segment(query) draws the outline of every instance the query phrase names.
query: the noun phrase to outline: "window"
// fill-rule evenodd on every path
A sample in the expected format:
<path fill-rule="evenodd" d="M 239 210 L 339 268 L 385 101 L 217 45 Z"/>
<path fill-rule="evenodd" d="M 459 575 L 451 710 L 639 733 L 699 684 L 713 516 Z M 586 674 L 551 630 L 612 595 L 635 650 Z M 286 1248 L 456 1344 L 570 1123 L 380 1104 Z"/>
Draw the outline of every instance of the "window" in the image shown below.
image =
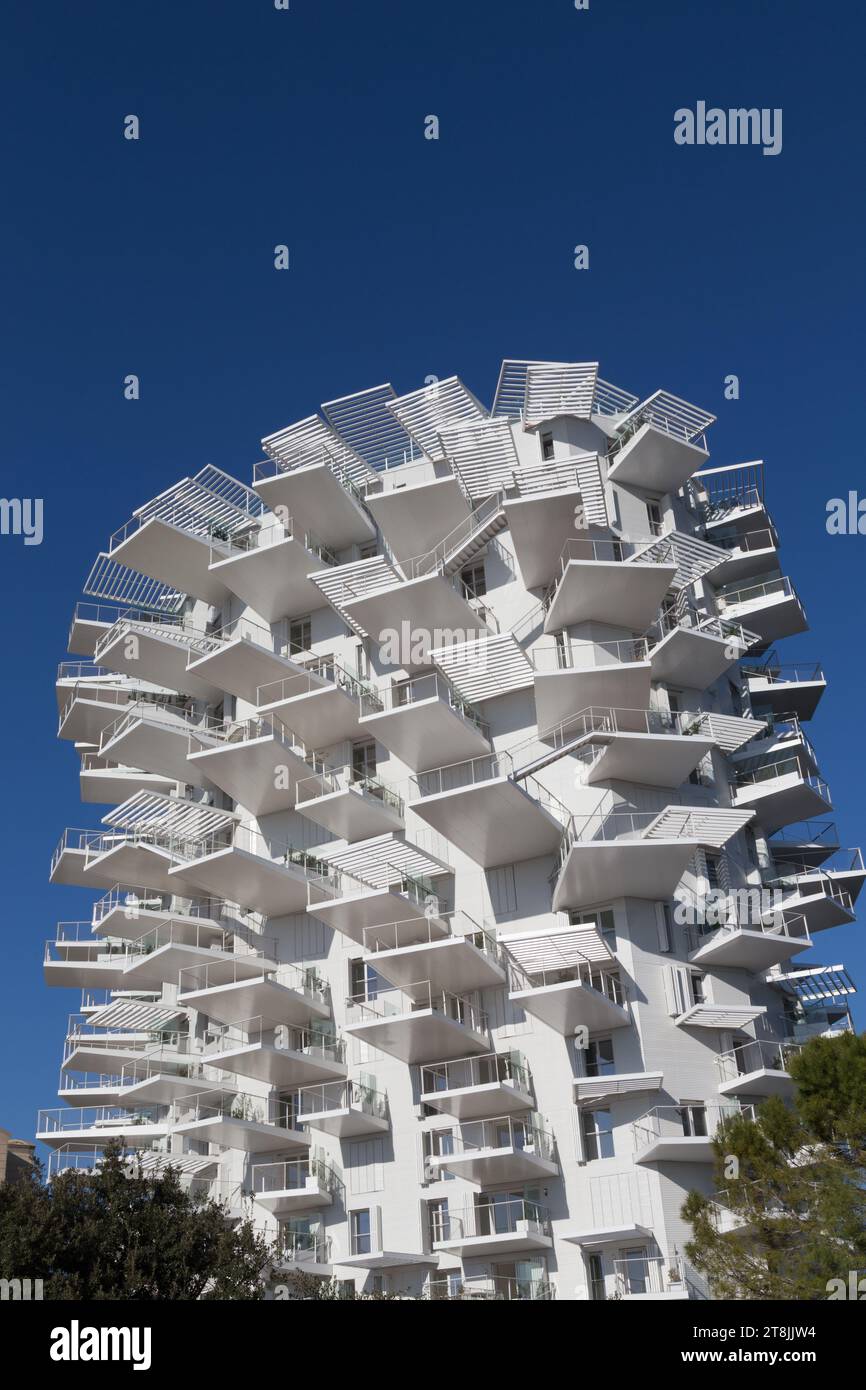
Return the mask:
<path fill-rule="evenodd" d="M 370 1254 L 372 1250 L 372 1236 L 371 1213 L 369 1209 L 361 1209 L 350 1212 L 351 1254 L 356 1255 Z"/>
<path fill-rule="evenodd" d="M 681 692 L 668 688 L 668 706 L 671 713 L 677 713 L 681 711 Z"/>
<path fill-rule="evenodd" d="M 359 545 L 358 550 L 359 559 L 363 560 L 375 557 L 378 552 L 377 543 L 374 541 Z"/>
<path fill-rule="evenodd" d="M 690 972 L 689 977 L 692 1000 L 693 1004 L 702 1004 L 706 1002 L 705 985 L 705 975 L 695 972 Z"/>
<path fill-rule="evenodd" d="M 589 1042 L 586 1052 L 586 1076 L 591 1077 L 597 1077 L 611 1074 L 615 1072 L 613 1044 L 612 1039 L 597 1039 Z"/>
<path fill-rule="evenodd" d="M 304 651 L 309 651 L 311 644 L 311 620 L 310 615 L 291 620 L 289 627 L 289 654 Z"/>
<path fill-rule="evenodd" d="M 582 1111 L 582 1123 L 585 1154 L 587 1161 L 614 1157 L 614 1147 L 610 1109 L 594 1109 Z"/>
<path fill-rule="evenodd" d="M 683 1135 L 687 1137 L 706 1137 L 708 1132 L 707 1127 L 707 1114 L 704 1103 L 684 1102 L 678 1108 L 678 1113 L 682 1125 Z"/>
<path fill-rule="evenodd" d="M 606 1292 L 602 1256 L 597 1253 L 593 1253 L 588 1256 L 587 1261 L 590 1297 L 591 1301 L 606 1301 Z"/>
<path fill-rule="evenodd" d="M 376 742 L 366 741 L 359 743 L 353 744 L 351 761 L 353 781 L 359 781 L 376 775 Z"/>
<path fill-rule="evenodd" d="M 349 961 L 350 982 L 349 991 L 352 1000 L 371 1001 L 377 999 L 380 988 L 388 988 L 387 982 L 381 977 L 375 969 L 364 960 L 359 958 Z"/>
<path fill-rule="evenodd" d="M 554 443 L 552 431 L 546 431 L 541 434 L 540 439 L 541 457 L 544 462 L 553 459 L 554 455 Z"/>
<path fill-rule="evenodd" d="M 428 1242 L 431 1246 L 437 1242 L 445 1241 L 449 1239 L 448 1199 L 440 1199 L 426 1203 L 427 1227 Z"/>
<path fill-rule="evenodd" d="M 627 1293 L 631 1295 L 643 1295 L 649 1291 L 649 1267 L 646 1247 L 634 1247 L 623 1251 L 619 1266 L 621 1273 L 622 1283 Z"/>
<path fill-rule="evenodd" d="M 569 924 L 574 925 L 597 925 L 600 934 L 612 953 L 616 953 L 616 940 L 615 917 L 613 909 L 604 907 L 587 912 L 574 910 L 569 912 Z"/>
<path fill-rule="evenodd" d="M 484 563 L 482 561 L 466 567 L 462 570 L 460 575 L 463 592 L 466 598 L 482 598 L 486 593 L 486 577 Z"/>
<path fill-rule="evenodd" d="M 646 503 L 647 516 L 650 534 L 653 536 L 661 536 L 663 533 L 663 519 L 661 505 L 659 501 L 654 499 L 648 499 Z"/>
<path fill-rule="evenodd" d="M 705 870 L 710 892 L 715 892 L 721 890 L 722 886 L 721 863 L 721 856 L 714 854 L 705 851 Z"/>

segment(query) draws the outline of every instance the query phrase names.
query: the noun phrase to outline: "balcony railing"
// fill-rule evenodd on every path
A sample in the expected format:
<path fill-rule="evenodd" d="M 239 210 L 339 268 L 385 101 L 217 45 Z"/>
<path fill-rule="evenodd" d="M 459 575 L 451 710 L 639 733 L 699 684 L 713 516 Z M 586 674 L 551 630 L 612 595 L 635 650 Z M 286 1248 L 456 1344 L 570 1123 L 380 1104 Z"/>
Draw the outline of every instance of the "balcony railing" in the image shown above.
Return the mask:
<path fill-rule="evenodd" d="M 522 1198 L 485 1198 L 482 1194 L 473 1204 L 457 1210 L 434 1210 L 430 1236 L 434 1243 L 455 1241 L 528 1232 L 540 1237 L 548 1237 L 552 1234 L 548 1209 L 535 1202 Z"/>
<path fill-rule="evenodd" d="M 713 534 L 712 544 L 718 546 L 735 554 L 743 554 L 775 548 L 778 542 L 776 534 L 771 528 L 760 528 L 752 531 L 735 533 L 727 535 Z"/>
<path fill-rule="evenodd" d="M 425 1297 L 431 1301 L 448 1300 L 516 1301 L 552 1301 L 555 1297 L 554 1287 L 546 1278 L 536 1279 L 531 1277 L 522 1279 L 499 1276 L 480 1275 L 454 1279 L 438 1276 L 429 1279 L 425 1289 Z"/>
<path fill-rule="evenodd" d="M 737 1077 L 761 1070 L 789 1072 L 791 1060 L 801 1052 L 803 1044 L 791 1041 L 775 1042 L 764 1040 L 750 1040 L 717 1056 L 716 1061 L 721 1084 L 736 1080 Z"/>
<path fill-rule="evenodd" d="M 357 1024 L 411 1014 L 420 1011 L 431 1011 L 480 1033 L 487 1033 L 489 1024 L 487 1012 L 477 1007 L 470 998 L 434 988 L 427 979 L 409 984 L 405 989 L 394 987 L 353 995 L 347 998 L 347 1022 Z"/>
<path fill-rule="evenodd" d="M 435 698 L 446 704 L 465 719 L 474 724 L 485 737 L 489 739 L 489 726 L 472 705 L 465 701 L 441 675 L 428 673 L 402 680 L 377 690 L 367 689 L 361 698 L 361 712 L 363 717 L 394 711 Z"/>
<path fill-rule="evenodd" d="M 168 1111 L 169 1122 L 173 1127 L 217 1119 L 229 1119 L 254 1124 L 264 1124 L 288 1130 L 295 1130 L 295 1117 L 291 1103 L 275 1097 L 264 1097 L 245 1093 L 213 1089 L 181 1098 L 172 1103 Z"/>
<path fill-rule="evenodd" d="M 486 1085 L 497 1082 L 513 1082 L 525 1092 L 531 1094 L 532 1086 L 529 1068 L 522 1060 L 518 1061 L 513 1053 L 488 1053 L 422 1066 L 420 1076 L 420 1089 L 423 1094 L 429 1094 Z"/>
<path fill-rule="evenodd" d="M 605 996 L 612 1003 L 624 1008 L 628 996 L 628 992 L 618 969 L 600 969 L 585 961 L 530 971 L 520 966 L 513 959 L 510 963 L 511 992 L 521 992 L 546 988 L 555 985 L 572 983 L 592 989 Z"/>
<path fill-rule="evenodd" d="M 277 1263 L 303 1264 L 312 1263 L 323 1265 L 331 1262 L 332 1239 L 319 1230 L 304 1232 L 281 1229 L 278 1244 Z"/>
<path fill-rule="evenodd" d="M 311 1002 L 323 1005 L 329 1004 L 330 990 L 327 981 L 312 967 L 304 967 L 288 964 L 264 968 L 259 975 L 250 976 L 248 967 L 239 973 L 239 962 L 230 959 L 210 962 L 182 968 L 179 973 L 178 992 L 182 995 L 238 984 L 253 985 L 258 982 L 272 982 L 287 989 L 306 995 Z M 276 955 L 277 943 L 274 938 L 272 955 Z M 246 962 L 256 957 L 244 956 Z"/>
<path fill-rule="evenodd" d="M 111 1129 L 131 1130 L 138 1127 L 168 1123 L 168 1106 L 152 1106 L 132 1111 L 125 1107 L 66 1107 L 39 1111 L 37 1119 L 37 1135 L 55 1135 L 86 1130 Z"/>
<path fill-rule="evenodd" d="M 754 1117 L 754 1107 L 738 1105 L 735 1101 L 726 1103 L 711 1100 L 706 1102 L 654 1107 L 632 1123 L 632 1133 L 635 1149 L 640 1150 L 660 1139 L 677 1138 L 712 1138 L 721 1124 L 736 1116 Z"/>
<path fill-rule="evenodd" d="M 369 927 L 363 929 L 364 947 L 372 954 L 403 949 L 446 940 L 466 941 L 498 964 L 503 965 L 506 959 L 503 950 L 493 934 L 482 927 L 466 912 L 460 910 L 426 918 L 422 924 L 417 917 Z M 441 930 L 444 922 L 446 931 Z"/>
<path fill-rule="evenodd" d="M 404 816 L 404 800 L 395 788 L 374 775 L 361 773 L 349 763 L 341 767 L 330 768 L 323 765 L 313 775 L 298 782 L 296 801 L 299 809 L 303 803 L 331 794 L 354 789 L 381 802 L 392 809 L 400 816 Z"/>
<path fill-rule="evenodd" d="M 261 526 L 253 526 L 228 532 L 218 523 L 213 523 L 209 530 L 213 563 L 214 552 L 218 557 L 231 558 L 237 555 L 267 548 L 290 539 L 297 540 L 308 551 L 327 565 L 339 565 L 338 558 L 315 533 L 298 526 L 292 516 L 286 516 L 280 521 Z"/>
<path fill-rule="evenodd" d="M 825 677 L 820 663 L 780 663 L 772 653 L 763 663 L 742 662 L 740 668 L 743 675 L 749 678 L 765 680 L 769 685 L 783 685 L 801 683 L 824 682 Z"/>
<path fill-rule="evenodd" d="M 225 1027 L 211 1027 L 204 1035 L 203 1058 L 256 1046 L 268 1046 L 280 1051 L 292 1051 L 309 1057 L 340 1063 L 345 1062 L 346 1050 L 345 1041 L 324 1030 L 291 1026 L 257 1015 Z"/>
<path fill-rule="evenodd" d="M 225 921 L 225 933 L 241 936 L 256 948 L 256 937 L 260 935 L 265 920 L 264 916 L 223 899 L 210 897 L 188 898 L 139 886 L 118 885 L 111 889 L 94 904 L 92 921 L 95 928 L 118 909 L 129 920 L 137 920 L 147 913 L 159 913 L 178 918 L 216 922 Z"/>
<path fill-rule="evenodd" d="M 542 604 L 545 610 L 549 609 L 570 562 L 577 561 L 602 563 L 627 562 L 635 565 L 677 563 L 670 543 L 660 545 L 658 539 L 627 540 L 620 538 L 602 539 L 574 538 L 568 539 L 560 553 L 555 576 L 542 595 Z"/>
<path fill-rule="evenodd" d="M 311 1180 L 316 1181 L 324 1191 L 338 1193 L 342 1187 L 342 1180 L 338 1170 L 317 1155 L 285 1161 L 253 1165 L 251 1173 L 251 1190 L 254 1195 L 265 1195 L 289 1191 L 304 1190 Z"/>
<path fill-rule="evenodd" d="M 330 656 L 317 658 L 305 663 L 304 671 L 257 687 L 256 704 L 260 707 L 277 703 L 304 695 L 316 693 L 330 687 L 342 690 L 353 699 L 360 700 L 371 693 L 370 686 L 351 673 Z"/>
<path fill-rule="evenodd" d="M 410 776 L 410 783 L 419 798 L 461 790 L 502 779 L 506 779 L 523 788 L 531 798 L 563 825 L 570 818 L 568 808 L 533 776 L 522 772 L 516 765 L 510 751 L 483 755 Z"/>
<path fill-rule="evenodd" d="M 730 914 L 729 919 L 717 925 L 708 924 L 703 928 L 691 926 L 686 928 L 687 949 L 691 953 L 711 943 L 717 943 L 734 936 L 742 930 L 759 933 L 767 937 L 799 941 L 805 949 L 812 944 L 805 918 L 801 913 L 782 913 L 769 906 L 769 911 L 773 913 L 772 920 L 763 920 L 768 914 L 762 914 L 761 909 L 764 897 L 769 896 L 756 889 L 742 891 L 754 896 L 756 910 L 749 909 L 749 917 L 744 921 L 736 916 L 736 905 L 739 901 L 736 895 L 732 895 L 729 906 Z M 727 914 L 728 903 L 713 904 L 717 911 Z"/>
<path fill-rule="evenodd" d="M 762 764 L 758 767 L 747 769 L 737 772 L 731 784 L 734 793 L 745 788 L 779 780 L 794 775 L 805 784 L 811 787 L 829 804 L 832 798 L 826 783 L 820 778 L 810 773 L 800 756 L 793 756 Z"/>
<path fill-rule="evenodd" d="M 368 1115 L 383 1119 L 388 1118 L 388 1106 L 387 1095 L 359 1081 L 349 1080 L 329 1082 L 302 1087 L 296 1092 L 297 1118 L 299 1122 L 307 1120 L 311 1117 L 348 1109 L 357 1109 Z"/>
<path fill-rule="evenodd" d="M 716 594 L 717 607 L 722 610 L 779 598 L 797 598 L 789 577 L 780 577 L 740 587 L 726 587 L 718 590 Z"/>
<path fill-rule="evenodd" d="M 648 660 L 648 644 L 645 638 L 633 638 L 624 640 L 599 642 L 585 641 L 554 641 L 546 644 L 538 643 L 530 655 L 536 672 L 543 673 L 563 670 L 586 671 Z"/>
<path fill-rule="evenodd" d="M 636 1254 L 614 1259 L 613 1264 L 615 1294 L 620 1298 L 648 1296 L 684 1291 L 685 1287 L 682 1265 L 677 1257 L 674 1261 L 662 1256 Z"/>
<path fill-rule="evenodd" d="M 536 1116 L 525 1119 L 509 1116 L 466 1121 L 453 1130 L 434 1129 L 429 1131 L 431 1143 L 440 1143 L 431 1156 L 468 1155 L 482 1151 L 509 1149 L 532 1154 L 548 1162 L 556 1162 L 556 1147 L 553 1135 L 541 1127 Z"/>

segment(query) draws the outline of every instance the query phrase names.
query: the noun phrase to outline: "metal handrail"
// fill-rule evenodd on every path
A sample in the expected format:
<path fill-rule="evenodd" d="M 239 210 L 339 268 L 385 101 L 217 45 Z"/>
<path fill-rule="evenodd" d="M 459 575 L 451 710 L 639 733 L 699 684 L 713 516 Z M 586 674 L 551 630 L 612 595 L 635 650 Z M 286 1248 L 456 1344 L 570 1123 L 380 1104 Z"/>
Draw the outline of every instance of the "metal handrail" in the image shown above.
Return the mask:
<path fill-rule="evenodd" d="M 258 1014 L 228 1026 L 211 1027 L 205 1035 L 202 1055 L 205 1060 L 210 1056 L 251 1046 L 268 1046 L 280 1051 L 292 1051 L 341 1063 L 345 1062 L 346 1050 L 345 1040 L 330 1032 L 284 1024 Z"/>
<path fill-rule="evenodd" d="M 312 1117 L 339 1110 L 355 1107 L 372 1116 L 385 1119 L 389 1113 L 387 1095 L 361 1082 L 349 1079 L 320 1083 L 299 1088 L 295 1094 L 297 1103 L 297 1120 L 310 1122 Z"/>
<path fill-rule="evenodd" d="M 479 1085 L 488 1084 L 491 1079 L 485 1064 L 491 1064 L 496 1073 L 495 1079 L 500 1082 L 514 1081 L 526 1093 L 531 1093 L 532 1085 L 528 1065 L 523 1061 L 515 1061 L 513 1053 L 483 1053 L 439 1063 L 422 1065 L 420 1076 L 420 1088 L 422 1095 Z"/>
<path fill-rule="evenodd" d="M 399 681 L 378 689 L 369 689 L 361 698 L 361 712 L 363 717 L 405 708 L 424 700 L 436 698 L 442 700 L 463 717 L 476 725 L 481 733 L 489 739 L 489 726 L 479 713 L 439 673 L 425 673 Z"/>
<path fill-rule="evenodd" d="M 791 1058 L 796 1056 L 803 1050 L 803 1044 L 792 1040 L 784 1040 L 779 1042 L 764 1040 L 750 1040 L 717 1055 L 716 1062 L 722 1084 L 734 1080 L 739 1076 L 758 1070 L 771 1070 L 788 1073 Z"/>
<path fill-rule="evenodd" d="M 430 1010 L 481 1033 L 489 1032 L 489 1021 L 486 1011 L 477 1007 L 469 996 L 455 994 L 448 990 L 434 989 L 429 980 L 420 980 L 403 987 L 377 988 L 375 992 L 348 996 L 346 1000 L 348 1024 Z"/>
<path fill-rule="evenodd" d="M 329 685 L 346 691 L 354 698 L 360 698 L 370 693 L 370 686 L 351 673 L 331 656 L 323 656 L 306 663 L 302 672 L 257 686 L 256 704 L 259 708 L 326 689 Z"/>

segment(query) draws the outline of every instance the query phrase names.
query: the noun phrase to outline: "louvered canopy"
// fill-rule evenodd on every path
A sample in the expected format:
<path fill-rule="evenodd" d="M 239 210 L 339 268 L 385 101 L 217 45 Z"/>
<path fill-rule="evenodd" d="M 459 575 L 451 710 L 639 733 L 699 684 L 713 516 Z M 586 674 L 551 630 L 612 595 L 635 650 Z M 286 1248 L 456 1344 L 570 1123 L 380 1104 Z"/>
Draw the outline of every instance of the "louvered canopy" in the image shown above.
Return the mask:
<path fill-rule="evenodd" d="M 477 399 L 455 375 L 388 402 L 388 408 L 399 423 L 431 460 L 445 457 L 440 437 L 441 431 L 462 421 L 480 421 L 486 418 L 487 412 Z"/>
<path fill-rule="evenodd" d="M 613 963 L 614 957 L 595 925 L 585 924 L 578 926 L 566 926 L 547 929 L 543 931 L 500 935 L 499 938 L 516 964 L 529 976 L 586 963 L 602 965 Z"/>

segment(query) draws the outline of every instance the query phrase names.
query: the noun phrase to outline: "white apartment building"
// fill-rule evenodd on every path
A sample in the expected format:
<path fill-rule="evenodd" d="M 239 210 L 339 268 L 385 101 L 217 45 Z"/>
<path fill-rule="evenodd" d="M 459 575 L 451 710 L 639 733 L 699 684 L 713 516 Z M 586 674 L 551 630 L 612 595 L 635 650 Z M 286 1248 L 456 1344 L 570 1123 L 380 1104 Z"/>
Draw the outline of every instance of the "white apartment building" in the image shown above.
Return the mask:
<path fill-rule="evenodd" d="M 780 661 L 775 644 L 807 629 L 803 605 L 782 567 L 759 462 L 710 467 L 706 437 L 715 417 L 662 390 L 642 400 L 600 378 L 597 363 L 504 362 L 489 410 L 456 376 L 398 397 L 389 384 L 324 404 L 319 412 L 266 438 L 249 487 L 210 466 L 144 503 L 95 561 L 57 679 L 60 734 L 80 752 L 82 800 L 106 807 L 98 829 L 66 830 L 52 861 L 51 879 L 92 890 L 80 922 L 60 923 L 44 954 L 46 982 L 83 991 L 66 1036 L 57 1109 L 40 1113 L 37 1137 L 52 1148 L 50 1172 L 97 1163 L 107 1139 L 119 1136 L 148 1169 L 175 1162 L 190 1185 L 225 1200 L 228 1220 L 249 1216 L 279 1245 L 278 1267 L 427 1298 L 580 1299 L 706 1298 L 707 1290 L 685 1259 L 681 1205 L 690 1188 L 713 1192 L 711 1137 L 723 1116 L 789 1090 L 788 1057 L 808 1036 L 850 1026 L 845 967 L 812 963 L 813 937 L 850 920 L 864 874 L 860 852 L 842 850 L 807 725 L 825 688 L 823 672 Z"/>

